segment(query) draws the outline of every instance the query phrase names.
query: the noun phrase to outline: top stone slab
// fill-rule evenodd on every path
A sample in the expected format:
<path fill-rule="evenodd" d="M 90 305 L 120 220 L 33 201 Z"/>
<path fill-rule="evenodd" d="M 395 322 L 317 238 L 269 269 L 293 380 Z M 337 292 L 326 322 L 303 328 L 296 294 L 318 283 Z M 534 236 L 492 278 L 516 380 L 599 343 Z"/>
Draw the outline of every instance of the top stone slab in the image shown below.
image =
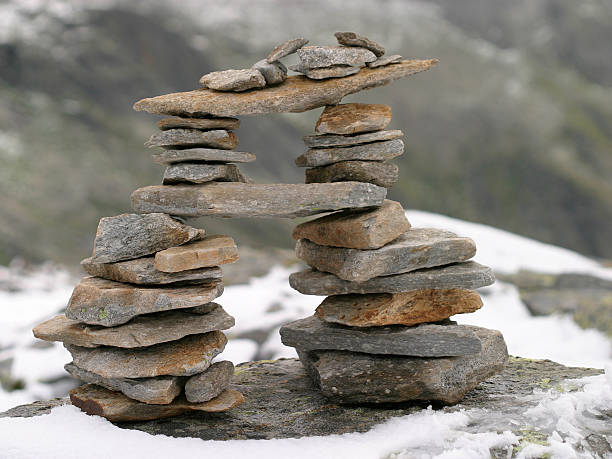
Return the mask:
<path fill-rule="evenodd" d="M 163 95 L 138 101 L 134 105 L 135 111 L 146 111 L 153 114 L 159 114 L 191 117 L 208 115 L 221 116 L 250 115 L 290 112 L 298 113 L 324 106 L 337 104 L 346 95 L 387 84 L 391 81 L 427 70 L 437 63 L 437 59 L 406 60 L 394 65 L 380 67 L 373 69 L 365 68 L 356 74 L 346 77 L 315 81 L 303 76 L 290 76 L 283 83 L 273 87 L 236 93 L 222 92 L 206 89 Z"/>

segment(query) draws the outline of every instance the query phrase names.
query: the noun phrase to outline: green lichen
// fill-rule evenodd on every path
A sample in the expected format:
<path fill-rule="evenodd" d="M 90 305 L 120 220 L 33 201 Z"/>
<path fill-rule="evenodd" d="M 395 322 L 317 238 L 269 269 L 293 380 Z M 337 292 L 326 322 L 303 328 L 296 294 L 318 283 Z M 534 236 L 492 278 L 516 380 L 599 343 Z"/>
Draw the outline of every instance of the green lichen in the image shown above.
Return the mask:
<path fill-rule="evenodd" d="M 537 384 L 540 388 L 545 389 L 549 388 L 550 386 L 551 379 L 549 378 L 542 378 Z"/>
<path fill-rule="evenodd" d="M 108 313 L 105 309 L 101 309 L 98 314 L 99 321 L 100 320 L 104 320 L 104 319 L 108 318 L 109 314 Z"/>
<path fill-rule="evenodd" d="M 513 449 L 513 457 L 519 453 L 525 448 L 531 444 L 542 446 L 550 446 L 548 442 L 548 437 L 545 433 L 526 428 L 513 432 L 517 435 L 521 437 L 518 444 Z M 550 457 L 550 454 L 546 453 L 540 457 L 546 458 Z"/>

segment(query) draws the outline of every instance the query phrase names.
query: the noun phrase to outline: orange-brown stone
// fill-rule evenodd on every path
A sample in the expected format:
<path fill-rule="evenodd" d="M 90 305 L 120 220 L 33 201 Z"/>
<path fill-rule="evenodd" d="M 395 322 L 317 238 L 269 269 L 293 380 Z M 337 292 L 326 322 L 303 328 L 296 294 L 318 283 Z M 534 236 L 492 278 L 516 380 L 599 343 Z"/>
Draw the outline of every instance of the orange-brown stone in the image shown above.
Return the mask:
<path fill-rule="evenodd" d="M 392 116 L 392 111 L 390 106 L 379 104 L 372 104 L 350 103 L 326 107 L 316 123 L 315 132 L 323 134 L 353 134 L 374 131 L 383 129 L 390 123 Z"/>
<path fill-rule="evenodd" d="M 237 247 L 233 239 L 229 236 L 217 235 L 212 235 L 204 238 L 196 243 L 175 247 L 158 252 L 155 256 L 155 268 L 160 271 L 167 272 L 177 272 L 232 263 L 238 260 L 239 257 Z"/>

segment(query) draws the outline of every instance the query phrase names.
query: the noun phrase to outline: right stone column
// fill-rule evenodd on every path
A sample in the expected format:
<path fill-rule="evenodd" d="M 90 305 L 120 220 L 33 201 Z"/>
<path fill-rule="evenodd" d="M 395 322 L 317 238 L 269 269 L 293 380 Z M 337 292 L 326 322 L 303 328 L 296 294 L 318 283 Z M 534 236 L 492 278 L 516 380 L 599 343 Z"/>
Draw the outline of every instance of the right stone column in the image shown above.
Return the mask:
<path fill-rule="evenodd" d="M 473 312 L 482 307 L 482 300 L 474 289 L 492 284 L 495 280 L 492 269 L 469 260 L 477 253 L 473 240 L 441 229 L 429 228 L 412 228 L 400 203 L 385 199 L 383 206 L 364 209 L 347 209 L 298 225 L 293 232 L 297 256 L 312 268 L 290 275 L 290 285 L 303 294 L 327 296 L 317 309 L 314 316 L 287 324 L 280 331 L 283 344 L 296 348 L 301 361 L 325 396 L 339 403 L 385 403 L 425 400 L 453 404 L 484 380 L 503 369 L 508 359 L 506 345 L 500 332 L 473 326 L 459 325 L 449 319 L 452 315 Z M 306 167 L 306 183 L 349 181 L 366 182 L 389 188 L 398 180 L 398 167 L 388 161 L 403 154 L 402 131 L 384 130 L 391 120 L 391 108 L 385 105 L 371 104 L 341 104 L 326 107 L 316 125 L 314 134 L 303 138 L 310 150 L 296 159 L 297 166 Z"/>

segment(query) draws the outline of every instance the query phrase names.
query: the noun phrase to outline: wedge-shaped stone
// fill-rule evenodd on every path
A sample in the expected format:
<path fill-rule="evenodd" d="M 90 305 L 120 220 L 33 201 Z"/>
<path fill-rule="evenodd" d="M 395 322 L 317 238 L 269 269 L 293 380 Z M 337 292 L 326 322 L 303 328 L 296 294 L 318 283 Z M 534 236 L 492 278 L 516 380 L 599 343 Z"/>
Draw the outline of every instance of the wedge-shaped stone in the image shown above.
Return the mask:
<path fill-rule="evenodd" d="M 99 222 L 94 242 L 92 261 L 98 263 L 109 263 L 138 258 L 203 237 L 206 231 L 188 226 L 162 213 L 140 214 L 122 214 L 117 216 L 102 218 Z"/>
<path fill-rule="evenodd" d="M 442 289 L 455 288 L 474 289 L 491 285 L 496 281 L 492 269 L 474 262 L 466 262 L 446 266 L 419 270 L 407 273 L 373 278 L 364 282 L 351 282 L 341 279 L 335 275 L 310 269 L 291 274 L 289 280 L 290 286 L 303 294 L 323 296 L 327 295 L 379 293 L 394 293 L 433 288 Z"/>
<path fill-rule="evenodd" d="M 411 228 L 392 242 L 378 249 L 370 250 L 361 250 L 345 248 L 321 246 L 304 239 L 298 240 L 296 247 L 296 255 L 310 266 L 322 271 L 332 273 L 344 280 L 355 282 L 363 282 L 375 277 L 393 275 L 430 267 L 440 266 L 468 260 L 473 257 L 476 252 L 476 247 L 472 239 L 458 236 L 448 231 L 431 228 Z"/>
<path fill-rule="evenodd" d="M 368 62 L 376 61 L 376 55 L 369 50 L 362 48 L 356 48 L 340 46 L 306 46 L 297 50 L 300 65 L 310 68 L 318 68 L 342 65 L 360 67 L 364 66 Z"/>
<path fill-rule="evenodd" d="M 236 148 L 238 141 L 236 135 L 232 132 L 224 130 L 215 130 L 205 131 L 194 129 L 171 129 L 154 134 L 145 144 L 147 147 L 161 147 L 167 149 L 195 147 L 205 147 L 230 150 Z"/>
<path fill-rule="evenodd" d="M 188 148 L 190 149 L 172 150 L 163 150 L 152 155 L 153 161 L 164 165 L 177 163 L 197 161 L 202 161 L 228 163 L 241 163 L 252 162 L 256 160 L 256 156 L 252 153 L 218 149 L 196 148 Z"/>
<path fill-rule="evenodd" d="M 188 401 L 194 403 L 199 403 L 208 401 L 220 395 L 223 391 L 227 389 L 234 373 L 234 365 L 228 361 L 221 361 L 213 364 L 204 372 L 193 376 L 189 378 L 185 386 L 185 395 Z"/>
<path fill-rule="evenodd" d="M 310 68 L 299 65 L 290 66 L 291 70 L 304 74 L 307 77 L 311 79 L 319 80 L 331 78 L 342 78 L 359 72 L 362 67 L 358 66 L 336 65 L 330 67 L 316 68 Z"/>
<path fill-rule="evenodd" d="M 261 73 L 265 80 L 266 84 L 271 85 L 282 83 L 286 79 L 287 75 L 287 69 L 282 63 L 277 61 L 270 63 L 265 59 L 263 59 L 254 64 L 252 67 L 257 70 Z"/>
<path fill-rule="evenodd" d="M 219 92 L 210 90 L 199 90 L 169 94 L 141 100 L 134 105 L 135 110 L 158 114 L 182 116 L 203 116 L 207 114 L 223 116 L 251 115 L 268 113 L 301 112 L 324 106 L 337 104 L 345 95 L 384 85 L 394 80 L 427 70 L 438 62 L 437 58 L 427 60 L 407 60 L 395 65 L 373 69 L 364 69 L 354 75 L 344 78 L 315 81 L 303 76 L 290 76 L 282 84 L 255 91 L 240 93 Z"/>
<path fill-rule="evenodd" d="M 183 397 L 179 397 L 170 404 L 158 405 L 140 403 L 127 397 L 119 392 L 115 392 L 95 385 L 89 384 L 70 390 L 70 398 L 73 405 L 78 407 L 87 414 L 101 416 L 112 422 L 146 421 L 171 417 L 190 412 L 209 412 L 214 413 L 227 411 L 242 404 L 244 400 L 242 394 L 234 390 L 227 390 L 214 399 L 203 403 L 190 403 Z"/>
<path fill-rule="evenodd" d="M 348 103 L 325 107 L 316 124 L 315 131 L 320 134 L 333 134 L 348 135 L 380 130 L 384 129 L 390 122 L 392 118 L 392 110 L 390 106 L 379 104 Z"/>
<path fill-rule="evenodd" d="M 201 77 L 200 84 L 204 87 L 220 91 L 231 91 L 240 92 L 255 88 L 261 88 L 266 85 L 266 81 L 263 75 L 257 69 L 228 69 L 230 70 L 218 71 L 209 73 Z"/>
<path fill-rule="evenodd" d="M 391 64 L 395 64 L 400 63 L 403 59 L 401 55 L 395 55 L 383 56 L 379 57 L 376 61 L 368 63 L 367 66 L 371 68 L 375 68 L 385 66 Z"/>
<path fill-rule="evenodd" d="M 240 125 L 240 119 L 228 117 L 212 117 L 210 118 L 165 118 L 158 121 L 157 125 L 159 129 L 166 130 L 180 128 L 194 129 L 211 130 L 215 129 L 232 130 L 238 129 Z"/>
<path fill-rule="evenodd" d="M 357 211 L 342 211 L 300 224 L 294 230 L 292 235 L 293 239 L 307 239 L 319 245 L 351 248 L 358 249 L 377 249 L 392 241 L 404 233 L 411 227 L 400 203 L 386 199 L 380 208 Z"/>
<path fill-rule="evenodd" d="M 302 167 L 310 167 L 323 166 L 344 161 L 354 160 L 383 161 L 392 159 L 403 154 L 404 150 L 404 145 L 403 141 L 399 139 L 394 140 L 368 143 L 366 144 L 347 147 L 317 148 L 310 149 L 295 160 L 296 165 Z"/>
<path fill-rule="evenodd" d="M 303 351 L 320 350 L 343 350 L 373 354 L 385 354 L 424 357 L 435 357 L 469 355 L 478 353 L 481 349 L 481 342 L 471 329 L 466 326 L 451 324 L 443 325 L 425 324 L 414 327 L 404 327 L 398 326 L 388 327 L 352 328 L 321 321 L 316 315 L 289 323 L 280 328 L 281 341 L 286 345 L 297 348 Z"/>
<path fill-rule="evenodd" d="M 349 208 L 360 208 L 382 205 L 387 189 L 366 183 L 350 182 L 322 184 L 250 184 L 226 182 L 212 182 L 200 185 L 151 186 L 138 189 L 132 193 L 132 208 L 138 212 L 162 212 L 183 217 L 208 216 L 231 217 L 268 217 L 293 218 Z"/>
<path fill-rule="evenodd" d="M 218 330 L 209 333 L 196 335 L 190 335 L 179 340 L 136 349 L 129 349 L 110 347 L 87 348 L 66 344 L 65 346 L 71 354 L 75 365 L 84 370 L 95 373 L 105 378 L 147 378 L 166 375 L 181 376 L 190 376 L 204 371 L 209 367 L 214 357 L 223 351 L 227 340 L 224 334 Z"/>
<path fill-rule="evenodd" d="M 239 257 L 237 247 L 233 239 L 229 236 L 217 235 L 211 235 L 193 244 L 187 244 L 183 246 L 171 248 L 157 253 L 155 257 L 155 265 L 156 269 L 166 272 L 177 272 L 231 263 L 237 261 Z"/>
<path fill-rule="evenodd" d="M 361 47 L 365 48 L 371 51 L 378 57 L 379 57 L 385 54 L 385 48 L 381 45 L 373 41 L 362 35 L 351 32 L 336 32 L 334 35 L 340 45 L 348 46 Z"/>
<path fill-rule="evenodd" d="M 81 369 L 72 363 L 69 363 L 63 368 L 74 377 L 86 383 L 98 385 L 112 391 L 118 391 L 130 398 L 148 404 L 169 404 L 179 395 L 185 382 L 185 378 L 174 376 L 162 376 L 151 378 L 104 378 L 94 373 Z"/>
<path fill-rule="evenodd" d="M 276 46 L 270 53 L 265 60 L 270 63 L 277 61 L 282 58 L 294 53 L 299 49 L 309 42 L 309 40 L 300 37 L 300 38 L 291 39 Z"/>
<path fill-rule="evenodd" d="M 200 184 L 215 181 L 239 182 L 246 183 L 247 181 L 246 177 L 242 175 L 237 166 L 233 164 L 220 164 L 190 163 L 185 162 L 168 166 L 165 171 L 163 178 L 163 184 L 190 183 Z"/>
<path fill-rule="evenodd" d="M 112 327 L 93 326 L 69 319 L 62 315 L 57 316 L 38 325 L 33 329 L 34 337 L 49 341 L 58 341 L 82 347 L 92 348 L 102 346 L 109 346 L 125 348 L 133 348 L 151 346 L 156 344 L 178 340 L 186 336 L 231 328 L 235 323 L 234 318 L 225 312 L 222 307 L 213 302 L 206 305 L 194 308 L 149 314 L 137 317 L 123 325 Z"/>
<path fill-rule="evenodd" d="M 303 137 L 305 144 L 310 147 L 324 147 L 347 146 L 365 144 L 372 142 L 392 140 L 400 138 L 405 134 L 400 130 L 382 130 L 380 131 L 370 132 L 361 134 L 349 135 L 322 134 L 308 135 Z"/>
<path fill-rule="evenodd" d="M 110 327 L 123 324 L 140 315 L 177 309 L 190 308 L 207 304 L 222 294 L 223 290 L 223 284 L 219 282 L 215 283 L 189 286 L 161 287 L 139 287 L 95 277 L 90 277 L 82 280 L 75 288 L 66 309 L 66 316 L 71 319 L 90 324 Z"/>
<path fill-rule="evenodd" d="M 154 268 L 154 255 L 141 258 L 113 263 L 96 263 L 92 261 L 91 257 L 81 261 L 82 267 L 89 275 L 120 282 L 143 285 L 159 285 L 177 283 L 193 284 L 208 283 L 216 281 L 221 281 L 223 276 L 220 268 L 215 267 L 196 269 L 184 272 L 170 273 L 165 273 Z"/>
<path fill-rule="evenodd" d="M 508 360 L 506 345 L 500 332 L 476 327 L 469 327 L 482 342 L 482 350 L 477 354 L 455 357 L 422 358 L 362 354 L 343 351 L 318 351 L 310 353 L 298 350 L 300 359 L 324 395 L 335 402 L 355 404 L 368 403 L 393 403 L 417 400 L 442 402 L 446 404 L 457 404 L 466 394 L 484 380 L 503 370 Z"/>
<path fill-rule="evenodd" d="M 364 327 L 394 325 L 403 325 L 410 326 L 430 322 L 438 322 L 457 314 L 474 312 L 482 306 L 482 301 L 477 292 L 461 289 L 425 289 L 408 292 L 396 293 L 335 295 L 327 297 L 319 306 L 316 311 L 316 316 L 326 322 L 335 323 L 355 327 Z"/>
<path fill-rule="evenodd" d="M 391 188 L 397 181 L 399 177 L 399 169 L 397 165 L 385 162 L 367 161 L 344 161 L 325 166 L 307 169 L 305 173 L 305 183 L 328 183 L 352 181 L 369 183 L 386 188 Z"/>

